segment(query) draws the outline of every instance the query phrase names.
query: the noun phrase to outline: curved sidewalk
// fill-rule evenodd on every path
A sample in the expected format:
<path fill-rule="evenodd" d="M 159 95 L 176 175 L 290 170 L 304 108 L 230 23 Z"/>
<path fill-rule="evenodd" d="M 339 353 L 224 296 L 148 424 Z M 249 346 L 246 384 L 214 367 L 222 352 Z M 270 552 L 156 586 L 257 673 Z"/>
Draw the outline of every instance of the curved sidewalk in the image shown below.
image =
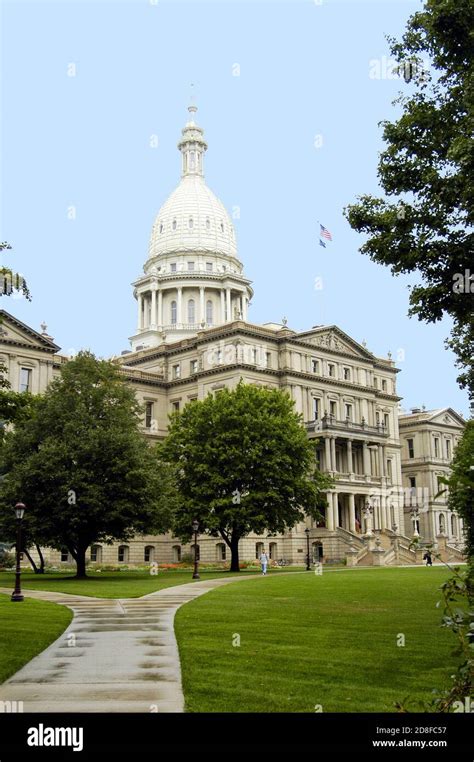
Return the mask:
<path fill-rule="evenodd" d="M 184 712 L 184 704 L 178 648 L 174 630 L 174 616 L 179 607 L 213 589 L 236 581 L 262 578 L 254 575 L 214 579 L 169 587 L 139 598 L 119 599 L 104 599 L 42 591 L 24 590 L 26 596 L 68 606 L 74 613 L 73 620 L 61 636 L 0 686 L 0 701 L 23 701 L 23 712 Z M 12 592 L 2 588 L 0 592 Z"/>

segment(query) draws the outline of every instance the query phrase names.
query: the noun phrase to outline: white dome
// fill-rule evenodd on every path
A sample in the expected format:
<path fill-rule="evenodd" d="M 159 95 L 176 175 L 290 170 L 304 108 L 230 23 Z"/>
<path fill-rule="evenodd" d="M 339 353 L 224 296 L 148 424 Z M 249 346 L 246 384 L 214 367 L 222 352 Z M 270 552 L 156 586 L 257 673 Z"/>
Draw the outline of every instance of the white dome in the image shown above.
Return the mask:
<path fill-rule="evenodd" d="M 226 255 L 237 258 L 237 251 L 234 227 L 223 204 L 206 185 L 202 176 L 198 174 L 188 174 L 183 177 L 178 185 L 158 212 L 152 230 L 149 249 L 149 259 L 164 254 L 192 251 L 203 251 Z"/>

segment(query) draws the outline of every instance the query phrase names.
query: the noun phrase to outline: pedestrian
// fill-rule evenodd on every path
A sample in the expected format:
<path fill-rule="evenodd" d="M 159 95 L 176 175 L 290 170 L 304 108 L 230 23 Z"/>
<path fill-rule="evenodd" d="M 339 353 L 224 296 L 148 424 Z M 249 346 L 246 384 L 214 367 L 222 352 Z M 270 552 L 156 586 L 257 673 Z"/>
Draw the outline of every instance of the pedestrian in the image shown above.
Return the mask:
<path fill-rule="evenodd" d="M 268 556 L 264 548 L 263 547 L 260 557 L 260 562 L 262 571 L 262 575 L 266 575 L 267 571 L 268 561 Z"/>
<path fill-rule="evenodd" d="M 432 557 L 431 552 L 430 550 L 426 550 L 424 557 L 423 555 L 423 560 L 426 560 L 426 566 L 432 566 Z"/>

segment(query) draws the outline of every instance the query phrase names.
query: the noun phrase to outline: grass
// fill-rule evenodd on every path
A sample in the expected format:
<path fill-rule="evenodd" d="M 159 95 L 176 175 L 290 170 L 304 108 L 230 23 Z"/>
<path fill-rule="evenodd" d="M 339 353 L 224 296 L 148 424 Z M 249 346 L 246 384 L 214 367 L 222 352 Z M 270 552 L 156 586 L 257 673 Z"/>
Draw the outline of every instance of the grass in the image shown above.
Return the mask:
<path fill-rule="evenodd" d="M 163 571 L 154 576 L 147 571 L 128 571 L 124 572 L 111 572 L 91 573 L 86 580 L 77 580 L 69 573 L 56 572 L 39 575 L 24 571 L 21 576 L 21 584 L 24 591 L 28 589 L 49 591 L 103 598 L 135 598 L 171 586 L 185 584 L 193 582 L 192 571 Z M 14 587 L 14 574 L 10 572 L 0 572 L 0 587 Z M 201 580 L 230 576 L 230 572 L 201 572 Z M 253 575 L 255 571 L 241 571 L 240 575 Z M 275 574 L 281 573 L 276 570 Z"/>
<path fill-rule="evenodd" d="M 64 606 L 53 603 L 24 598 L 23 602 L 11 602 L 9 596 L 0 594 L 0 683 L 3 682 L 49 645 L 66 629 L 73 617 L 72 611 Z"/>
<path fill-rule="evenodd" d="M 394 712 L 394 703 L 406 698 L 430 701 L 432 689 L 447 687 L 455 662 L 451 654 L 455 641 L 452 634 L 439 627 L 443 610 L 435 607 L 441 596 L 439 587 L 451 573 L 446 568 L 378 569 L 326 572 L 319 576 L 310 573 L 245 581 L 217 589 L 185 605 L 176 614 L 175 627 L 179 645 L 187 712 L 314 712 L 317 704 L 325 712 Z M 397 646 L 400 634 L 405 637 L 405 647 Z M 233 645 L 239 635 L 240 646 Z"/>

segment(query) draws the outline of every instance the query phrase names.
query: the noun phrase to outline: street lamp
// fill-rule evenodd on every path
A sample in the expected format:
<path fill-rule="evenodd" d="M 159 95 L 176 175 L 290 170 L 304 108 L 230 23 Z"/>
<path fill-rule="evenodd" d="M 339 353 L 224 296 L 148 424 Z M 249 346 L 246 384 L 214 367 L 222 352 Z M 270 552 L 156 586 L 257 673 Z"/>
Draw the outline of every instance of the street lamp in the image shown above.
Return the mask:
<path fill-rule="evenodd" d="M 197 520 L 193 520 L 192 524 L 192 528 L 194 533 L 194 570 L 192 578 L 195 579 L 200 579 L 200 576 L 198 572 L 198 556 L 197 535 L 199 527 L 199 523 Z"/>
<path fill-rule="evenodd" d="M 21 525 L 25 510 L 25 505 L 19 502 L 15 506 L 15 512 L 17 523 L 16 548 L 16 564 L 15 587 L 14 591 L 11 596 L 11 601 L 23 601 L 24 597 L 21 592 L 21 583 L 20 579 L 21 573 L 20 561 L 21 545 Z"/>
<path fill-rule="evenodd" d="M 308 527 L 305 530 L 307 545 L 306 567 L 307 572 L 308 571 L 310 570 L 310 556 L 309 539 L 309 535 L 310 531 Z"/>

